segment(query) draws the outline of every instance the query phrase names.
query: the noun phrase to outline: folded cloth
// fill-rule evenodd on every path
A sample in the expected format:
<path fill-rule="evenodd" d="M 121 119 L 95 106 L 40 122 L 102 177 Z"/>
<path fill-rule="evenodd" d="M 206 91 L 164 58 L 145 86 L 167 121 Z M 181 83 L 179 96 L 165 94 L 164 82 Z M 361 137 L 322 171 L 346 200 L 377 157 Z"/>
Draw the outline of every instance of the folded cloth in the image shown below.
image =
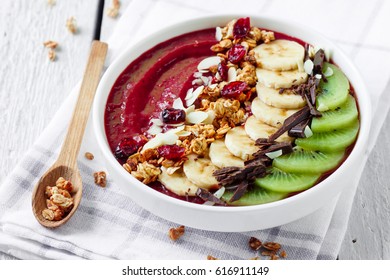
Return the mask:
<path fill-rule="evenodd" d="M 223 259 L 248 259 L 254 257 L 254 253 L 248 247 L 249 236 L 255 236 L 262 240 L 281 243 L 289 259 L 335 259 L 344 236 L 353 199 L 362 170 L 357 170 L 357 175 L 345 192 L 315 213 L 289 224 L 265 230 L 241 233 L 220 233 L 188 228 L 180 240 L 173 242 L 167 236 L 168 229 L 176 225 L 152 214 L 136 205 L 129 197 L 125 196 L 109 177 L 107 188 L 99 188 L 94 184 L 92 172 L 105 169 L 104 162 L 97 148 L 91 123 L 87 127 L 80 154 L 91 152 L 96 156 L 92 162 L 81 156 L 78 161 L 84 185 L 83 198 L 77 212 L 68 223 L 55 230 L 46 229 L 38 224 L 31 211 L 31 198 L 32 190 L 38 179 L 56 158 L 63 139 L 70 116 L 70 109 L 75 105 L 78 89 L 77 85 L 49 125 L 30 150 L 0 187 L 0 252 L 22 259 L 204 259 L 208 254 Z M 389 108 L 388 83 L 390 71 L 387 66 L 390 62 L 390 51 L 386 37 L 379 34 L 390 21 L 386 15 L 389 11 L 383 2 L 375 3 L 368 1 L 344 1 L 338 4 L 337 13 L 323 7 L 329 6 L 328 1 L 265 1 L 251 0 L 237 5 L 238 1 L 174 0 L 133 0 L 119 21 L 109 43 L 108 65 L 124 47 L 162 27 L 187 18 L 223 12 L 274 16 L 311 25 L 337 43 L 347 53 L 360 69 L 372 95 L 375 112 L 371 142 L 374 143 Z"/>

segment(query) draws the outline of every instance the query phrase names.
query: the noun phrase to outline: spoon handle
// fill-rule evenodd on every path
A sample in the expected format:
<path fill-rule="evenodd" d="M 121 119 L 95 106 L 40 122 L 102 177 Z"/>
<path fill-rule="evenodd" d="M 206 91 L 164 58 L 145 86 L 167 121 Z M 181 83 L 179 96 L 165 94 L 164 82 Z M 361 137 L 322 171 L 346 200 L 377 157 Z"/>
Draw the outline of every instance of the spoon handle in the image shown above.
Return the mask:
<path fill-rule="evenodd" d="M 76 167 L 77 163 L 77 159 L 86 126 L 89 116 L 94 97 L 100 78 L 108 48 L 108 44 L 98 41 L 93 41 L 92 44 L 88 61 L 84 74 L 77 102 L 68 129 L 57 163 L 65 163 L 69 166 Z"/>

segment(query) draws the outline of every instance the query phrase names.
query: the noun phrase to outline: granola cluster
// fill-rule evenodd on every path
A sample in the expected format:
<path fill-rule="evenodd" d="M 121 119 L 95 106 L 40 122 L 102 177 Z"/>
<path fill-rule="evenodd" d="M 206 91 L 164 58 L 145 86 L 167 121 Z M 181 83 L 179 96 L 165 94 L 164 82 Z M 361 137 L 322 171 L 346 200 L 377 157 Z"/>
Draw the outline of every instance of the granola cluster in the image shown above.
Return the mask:
<path fill-rule="evenodd" d="M 73 199 L 71 195 L 73 188 L 72 182 L 66 180 L 62 177 L 57 179 L 55 186 L 47 186 L 45 192 L 48 199 L 46 199 L 46 204 L 47 208 L 42 211 L 42 215 L 46 220 L 53 221 L 58 221 L 64 218 L 66 214 L 70 212 L 73 207 Z"/>
<path fill-rule="evenodd" d="M 163 169 L 170 175 L 181 169 L 190 154 L 194 154 L 200 157 L 208 157 L 210 144 L 216 140 L 224 138 L 231 129 L 244 123 L 248 117 L 248 104 L 255 94 L 257 81 L 256 72 L 256 61 L 253 50 L 257 45 L 270 42 L 275 39 L 274 33 L 253 27 L 237 24 L 237 20 L 233 20 L 224 27 L 215 29 L 218 42 L 210 48 L 216 55 L 202 61 L 198 66 L 198 71 L 193 74 L 192 88 L 188 90 L 184 106 L 181 100 L 175 100 L 172 108 L 164 109 L 159 119 L 151 119 L 151 126 L 147 132 L 149 136 L 148 143 L 139 146 L 135 153 L 125 157 L 123 167 L 137 179 L 143 183 L 148 184 L 157 180 Z M 239 30 L 233 31 L 234 28 L 248 28 L 243 36 L 238 38 L 234 34 L 240 34 Z M 176 138 L 169 134 L 170 130 L 175 132 Z M 165 121 L 164 116 L 169 122 Z"/>

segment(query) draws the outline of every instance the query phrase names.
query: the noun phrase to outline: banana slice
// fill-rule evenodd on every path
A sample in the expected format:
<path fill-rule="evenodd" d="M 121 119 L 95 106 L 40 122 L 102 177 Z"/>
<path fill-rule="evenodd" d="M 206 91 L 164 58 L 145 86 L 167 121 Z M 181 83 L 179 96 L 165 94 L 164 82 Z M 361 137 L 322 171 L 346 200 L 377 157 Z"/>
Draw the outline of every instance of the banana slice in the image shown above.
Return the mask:
<path fill-rule="evenodd" d="M 290 109 L 298 109 L 303 107 L 306 103 L 306 102 L 301 95 L 289 93 L 286 92 L 281 94 L 280 95 L 279 90 L 272 88 L 266 86 L 259 82 L 258 82 L 256 86 L 257 95 L 267 105 L 279 108 Z"/>
<path fill-rule="evenodd" d="M 171 175 L 169 175 L 164 167 L 161 168 L 162 171 L 158 178 L 159 180 L 167 189 L 180 196 L 195 196 L 198 188 L 195 184 L 190 181 L 183 172 L 184 171 L 177 171 Z"/>
<path fill-rule="evenodd" d="M 271 126 L 259 120 L 254 116 L 250 116 L 247 120 L 245 124 L 245 131 L 251 139 L 256 140 L 260 138 L 267 138 L 271 135 L 275 133 L 277 130 L 277 128 Z M 286 132 L 276 139 L 277 142 L 292 142 L 293 138 L 289 137 L 287 132 Z"/>
<path fill-rule="evenodd" d="M 281 127 L 285 119 L 292 115 L 293 114 L 299 110 L 295 109 L 282 109 L 273 107 L 266 104 L 257 97 L 253 100 L 251 107 L 252 112 L 255 117 L 259 120 L 269 125 L 277 128 Z"/>
<path fill-rule="evenodd" d="M 225 144 L 227 149 L 235 156 L 240 158 L 245 161 L 251 158 L 252 154 L 260 149 L 256 146 L 255 147 L 255 142 L 246 134 L 245 129 L 241 126 L 235 127 L 228 132 L 225 137 Z"/>
<path fill-rule="evenodd" d="M 213 172 L 218 169 L 215 165 L 213 165 L 210 159 L 206 158 L 199 158 L 194 155 L 190 155 L 186 161 L 183 166 L 183 170 L 189 181 L 198 186 L 205 189 L 209 189 L 218 185 L 218 182 L 213 175 Z"/>
<path fill-rule="evenodd" d="M 255 53 L 256 62 L 259 67 L 270 70 L 275 71 L 283 71 L 294 70 L 298 68 L 298 63 L 303 63 L 305 51 L 303 46 L 293 41 L 287 40 L 275 40 L 266 44 L 262 44 L 253 49 Z"/>
<path fill-rule="evenodd" d="M 264 84 L 265 86 L 270 87 L 277 89 L 282 88 L 289 88 L 293 86 L 301 84 L 307 81 L 308 74 L 305 72 L 301 72 L 298 70 L 282 71 L 273 71 L 260 68 L 256 68 L 256 74 L 258 81 Z"/>
<path fill-rule="evenodd" d="M 220 168 L 231 166 L 245 167 L 244 166 L 244 162 L 242 159 L 235 156 L 228 150 L 223 140 L 217 140 L 213 142 L 210 144 L 209 155 L 212 163 L 216 166 Z"/>

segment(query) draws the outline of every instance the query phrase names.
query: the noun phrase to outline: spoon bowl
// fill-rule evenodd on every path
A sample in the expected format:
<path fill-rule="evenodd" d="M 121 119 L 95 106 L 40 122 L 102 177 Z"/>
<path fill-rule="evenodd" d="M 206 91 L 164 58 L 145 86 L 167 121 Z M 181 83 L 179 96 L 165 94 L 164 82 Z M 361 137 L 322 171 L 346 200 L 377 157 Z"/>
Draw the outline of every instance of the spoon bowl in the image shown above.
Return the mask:
<path fill-rule="evenodd" d="M 46 227 L 50 228 L 54 228 L 58 227 L 67 222 L 77 209 L 81 199 L 83 186 L 82 185 L 82 181 L 79 170 L 75 167 L 66 166 L 62 164 L 57 161 L 40 179 L 36 185 L 33 192 L 32 206 L 34 215 L 40 224 Z M 68 181 L 72 182 L 73 188 L 71 193 L 73 200 L 73 207 L 69 213 L 62 219 L 58 221 L 51 221 L 44 218 L 42 214 L 42 211 L 47 208 L 46 202 L 47 196 L 46 198 L 45 192 L 46 186 L 55 186 L 56 182 L 59 177 L 63 177 Z"/>
<path fill-rule="evenodd" d="M 89 58 L 80 89 L 79 95 L 67 133 L 59 155 L 57 160 L 41 178 L 35 186 L 32 195 L 32 207 L 33 213 L 39 223 L 43 226 L 50 228 L 55 228 L 61 226 L 70 219 L 77 209 L 82 197 L 82 180 L 77 165 L 77 160 L 85 129 L 89 116 L 94 97 L 100 78 L 108 48 L 107 44 L 99 41 L 93 41 L 90 53 Z M 73 184 L 73 191 L 70 193 L 73 199 L 73 207 L 69 213 L 59 221 L 51 221 L 44 218 L 41 212 L 47 208 L 46 200 L 48 199 L 45 192 L 47 186 L 55 186 L 57 179 L 62 177 Z"/>

